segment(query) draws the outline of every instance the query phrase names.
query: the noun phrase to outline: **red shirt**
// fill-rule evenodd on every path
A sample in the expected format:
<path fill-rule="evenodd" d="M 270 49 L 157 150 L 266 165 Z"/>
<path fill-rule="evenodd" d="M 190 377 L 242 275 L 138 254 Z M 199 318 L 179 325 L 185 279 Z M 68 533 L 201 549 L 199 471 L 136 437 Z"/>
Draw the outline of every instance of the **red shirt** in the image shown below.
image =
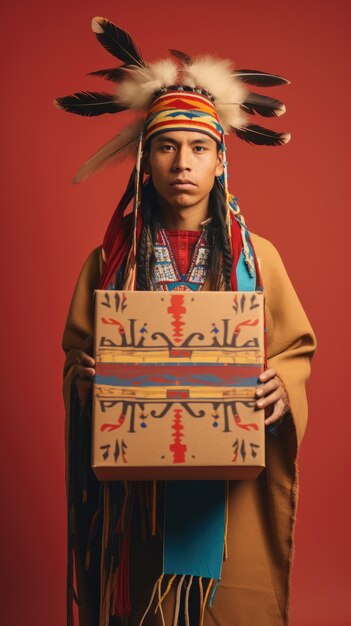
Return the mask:
<path fill-rule="evenodd" d="M 168 237 L 179 273 L 183 275 L 187 274 L 191 261 L 195 246 L 202 231 L 176 230 L 165 230 L 166 236 Z"/>

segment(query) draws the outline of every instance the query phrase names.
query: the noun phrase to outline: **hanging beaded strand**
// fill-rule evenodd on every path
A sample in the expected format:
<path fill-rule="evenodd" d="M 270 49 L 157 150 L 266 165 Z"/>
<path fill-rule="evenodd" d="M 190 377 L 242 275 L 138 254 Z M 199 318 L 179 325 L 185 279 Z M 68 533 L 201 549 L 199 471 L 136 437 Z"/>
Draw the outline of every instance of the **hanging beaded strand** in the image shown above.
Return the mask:
<path fill-rule="evenodd" d="M 222 143 L 221 148 L 223 155 L 223 160 L 222 164 L 223 166 L 223 178 L 225 198 L 226 208 L 226 222 L 228 233 L 229 240 L 231 240 L 231 217 L 230 215 L 231 211 L 230 200 L 230 196 L 228 186 L 228 172 L 227 151 L 225 143 L 224 134 L 222 132 Z"/>
<path fill-rule="evenodd" d="M 136 263 L 137 249 L 137 235 L 138 215 L 141 199 L 141 164 L 143 153 L 143 134 L 141 131 L 139 138 L 135 171 L 134 201 L 133 204 L 133 224 L 132 245 L 128 257 L 125 283 L 124 285 L 124 289 L 134 291 L 136 286 L 136 275 L 137 267 Z"/>

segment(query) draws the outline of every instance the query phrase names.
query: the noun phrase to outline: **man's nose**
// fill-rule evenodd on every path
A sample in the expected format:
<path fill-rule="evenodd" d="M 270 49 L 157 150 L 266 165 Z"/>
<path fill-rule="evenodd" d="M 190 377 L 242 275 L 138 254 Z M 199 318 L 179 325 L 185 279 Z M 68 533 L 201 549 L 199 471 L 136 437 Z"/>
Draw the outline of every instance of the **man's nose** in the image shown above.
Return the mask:
<path fill-rule="evenodd" d="M 190 170 L 191 168 L 189 150 L 185 147 L 180 147 L 175 153 L 175 155 L 173 163 L 173 168 L 175 171 L 179 171 Z"/>

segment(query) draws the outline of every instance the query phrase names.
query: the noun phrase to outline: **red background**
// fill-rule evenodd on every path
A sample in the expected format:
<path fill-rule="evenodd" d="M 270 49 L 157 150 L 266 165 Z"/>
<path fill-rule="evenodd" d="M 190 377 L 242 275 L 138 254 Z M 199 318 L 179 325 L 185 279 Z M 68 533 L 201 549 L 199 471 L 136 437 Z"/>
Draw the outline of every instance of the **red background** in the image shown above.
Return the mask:
<path fill-rule="evenodd" d="M 297 529 L 297 546 L 293 577 L 291 626 L 339 626 L 351 623 L 348 533 L 349 524 L 348 473 L 350 427 L 347 395 L 348 285 L 349 268 L 347 257 L 349 146 L 347 136 L 350 101 L 349 1 L 290 2 L 266 1 L 170 4 L 159 1 L 119 3 L 111 1 L 39 2 L 12 2 L 2 9 L 1 35 L 3 68 L 2 81 L 2 261 L 2 360 L 1 547 L 2 583 L 1 623 L 10 626 L 63 626 L 65 618 L 65 520 L 63 420 L 60 341 L 72 291 L 81 265 L 92 248 L 99 244 L 112 211 L 125 186 L 131 164 L 104 172 L 76 187 L 69 182 L 79 165 L 122 126 L 123 120 L 117 117 L 79 118 L 56 110 L 52 105 L 53 97 L 81 90 L 110 88 L 103 80 L 85 76 L 85 72 L 114 65 L 114 60 L 97 43 L 90 31 L 90 18 L 101 13 L 131 31 L 147 59 L 161 58 L 170 46 L 192 53 L 211 52 L 234 60 L 237 66 L 268 70 L 288 77 L 293 85 L 268 90 L 287 103 L 287 115 L 270 123 L 272 128 L 292 131 L 293 141 L 284 148 L 255 148 L 233 138 L 229 153 L 231 190 L 237 195 L 249 228 L 276 243 L 318 336 L 319 346 L 309 387 L 310 423 L 301 451 L 301 490 Z"/>

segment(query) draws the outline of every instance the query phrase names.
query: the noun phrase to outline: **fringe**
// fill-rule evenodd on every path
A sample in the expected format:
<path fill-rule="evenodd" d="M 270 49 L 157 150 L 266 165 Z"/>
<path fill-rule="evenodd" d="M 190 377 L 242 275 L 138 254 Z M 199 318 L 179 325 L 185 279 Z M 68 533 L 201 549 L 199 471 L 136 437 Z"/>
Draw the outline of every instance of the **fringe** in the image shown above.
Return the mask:
<path fill-rule="evenodd" d="M 144 490 L 142 493 L 142 487 L 140 497 L 141 507 L 143 511 L 146 509 L 145 519 L 142 520 L 142 525 L 143 537 L 146 537 L 146 532 L 150 532 L 152 536 L 156 536 L 158 529 L 159 531 L 157 520 L 157 513 L 158 507 L 157 503 L 158 495 L 158 488 L 157 481 L 148 481 L 144 483 Z M 146 522 L 147 524 L 147 530 L 146 527 Z"/>
<path fill-rule="evenodd" d="M 182 586 L 186 575 L 182 575 L 178 583 L 176 595 L 175 608 L 174 615 L 173 626 L 178 626 L 179 613 L 180 609 L 180 603 Z"/>
<path fill-rule="evenodd" d="M 131 522 L 135 491 L 133 483 L 123 482 L 124 494 L 120 493 L 115 483 L 103 482 L 103 503 L 101 559 L 100 568 L 100 603 L 99 626 L 109 626 L 110 617 L 119 617 L 123 620 L 129 616 L 131 611 L 130 596 L 130 557 L 131 535 Z"/>
<path fill-rule="evenodd" d="M 120 518 L 120 523 L 118 523 L 118 532 L 124 533 L 125 528 L 126 508 L 129 503 L 128 500 L 130 499 L 128 498 L 130 491 L 130 487 L 128 482 L 124 480 L 123 486 L 124 484 L 125 493 L 124 502 L 123 500 L 122 510 Z"/>
<path fill-rule="evenodd" d="M 113 569 L 112 562 L 111 560 L 109 571 L 109 574 L 107 580 L 106 592 L 104 600 L 104 619 L 103 623 L 98 626 L 109 626 L 110 618 L 110 608 L 111 604 L 112 586 L 113 574 L 112 567 Z"/>
<path fill-rule="evenodd" d="M 208 584 L 204 598 L 202 605 L 200 605 L 200 617 L 199 626 L 203 626 L 204 622 L 204 617 L 205 609 L 210 590 L 214 581 L 212 580 L 214 579 L 210 579 Z"/>
<path fill-rule="evenodd" d="M 255 269 L 257 270 L 255 259 L 252 255 L 248 241 L 251 243 L 249 234 L 244 217 L 241 212 L 238 204 L 237 203 L 237 199 L 228 193 L 227 200 L 227 205 L 231 214 L 233 214 L 235 220 L 236 220 L 240 227 L 242 246 L 245 262 L 249 272 L 250 276 L 254 276 Z"/>
<path fill-rule="evenodd" d="M 162 584 L 165 575 L 161 574 L 154 584 L 151 594 L 149 602 L 139 622 L 139 626 L 143 626 L 145 620 L 157 596 L 157 602 L 154 614 L 160 611 L 162 626 L 166 626 L 165 620 L 162 608 L 162 603 L 170 591 L 174 582 L 178 575 L 177 574 L 171 575 L 165 590 L 162 594 Z M 209 579 L 206 589 L 205 594 L 203 588 L 203 581 L 202 577 L 198 577 L 200 597 L 200 606 L 198 626 L 204 626 L 205 609 L 207 605 L 212 606 L 213 600 L 219 584 L 220 580 Z M 175 594 L 174 613 L 172 624 L 168 626 L 178 626 L 182 591 L 187 575 L 180 575 L 178 580 Z M 184 618 L 185 626 L 190 626 L 189 601 L 190 592 L 194 578 L 193 574 L 188 576 L 184 600 Z M 216 583 L 213 588 L 214 581 Z"/>
<path fill-rule="evenodd" d="M 82 487 L 82 500 L 84 500 L 83 490 L 84 488 L 84 476 L 82 450 L 78 445 L 79 440 L 77 430 L 82 426 L 83 414 L 81 409 L 76 386 L 72 383 L 70 395 L 69 434 L 68 463 L 68 480 L 67 503 L 67 565 L 66 588 L 66 610 L 67 626 L 74 626 L 74 609 L 73 604 L 79 605 L 77 593 L 74 587 L 74 546 L 75 524 L 74 487 L 75 478 L 74 469 L 75 467 L 74 460 L 78 459 L 77 481 Z M 83 440 L 85 435 L 83 428 Z"/>
<path fill-rule="evenodd" d="M 147 513 L 146 513 L 145 509 L 146 499 L 146 494 L 145 492 L 145 497 L 143 499 L 142 487 L 140 482 L 138 482 L 137 485 L 138 494 L 139 506 L 141 522 L 141 528 L 142 538 L 145 542 L 146 538 L 146 522 L 145 518 Z M 146 488 L 145 491 L 146 493 Z"/>
<path fill-rule="evenodd" d="M 152 484 L 152 532 L 152 536 L 156 536 L 157 526 L 157 481 L 153 481 Z"/>
<path fill-rule="evenodd" d="M 84 475 L 83 480 L 82 498 L 82 502 L 83 504 L 87 503 L 88 497 L 87 481 L 87 477 L 88 476 Z"/>
<path fill-rule="evenodd" d="M 224 135 L 222 135 L 222 147 L 221 147 L 223 154 L 223 176 L 224 190 L 226 205 L 226 222 L 228 233 L 229 241 L 231 241 L 231 214 L 230 199 L 231 197 L 229 193 L 228 186 L 228 163 L 226 157 L 226 148 L 225 144 Z"/>
<path fill-rule="evenodd" d="M 193 580 L 193 575 L 191 575 L 188 582 L 185 595 L 185 626 L 190 626 L 189 611 L 189 596 L 190 590 Z"/>
<path fill-rule="evenodd" d="M 138 210 L 140 205 L 141 197 L 142 168 L 141 166 L 143 153 L 143 132 L 140 132 L 138 146 L 136 165 L 135 185 L 134 214 L 133 239 L 133 253 L 136 258 L 137 252 L 137 224 Z"/>
<path fill-rule="evenodd" d="M 239 209 L 239 213 L 237 215 L 239 222 L 241 230 L 241 236 L 245 261 L 250 275 L 252 276 L 254 275 L 255 265 L 254 260 L 251 254 L 250 248 L 248 244 L 248 232 L 245 220 Z"/>
<path fill-rule="evenodd" d="M 216 592 L 217 592 L 218 587 L 220 583 L 220 580 L 217 580 L 215 584 L 212 592 L 211 595 L 209 602 L 209 606 L 212 607 Z"/>
<path fill-rule="evenodd" d="M 156 614 L 164 599 L 166 597 L 170 590 L 173 582 L 176 577 L 176 574 L 172 575 L 168 583 L 166 590 L 161 597 L 158 603 L 154 612 Z"/>
<path fill-rule="evenodd" d="M 109 618 L 109 614 L 110 596 L 109 596 L 111 576 L 111 568 L 112 564 L 111 562 L 108 574 L 106 572 L 106 567 L 108 543 L 110 532 L 110 486 L 108 482 L 105 482 L 103 489 L 103 517 L 102 538 L 101 553 L 100 576 L 100 590 L 101 594 L 100 601 L 100 605 L 99 626 L 108 626 Z"/>
<path fill-rule="evenodd" d="M 91 551 L 91 546 L 93 538 L 95 534 L 96 526 L 97 519 L 100 511 L 97 509 L 92 518 L 89 530 L 88 539 L 85 558 L 85 568 L 87 571 L 90 569 Z"/>
<path fill-rule="evenodd" d="M 200 612 L 201 614 L 201 609 L 203 605 L 203 590 L 202 577 L 199 577 L 199 584 L 200 602 Z"/>
<path fill-rule="evenodd" d="M 126 266 L 126 278 L 125 283 L 123 287 L 124 290 L 133 291 L 135 290 L 136 278 L 136 259 L 133 253 L 133 247 L 131 247 L 128 256 Z"/>
<path fill-rule="evenodd" d="M 68 506 L 67 525 L 68 529 L 67 550 L 67 571 L 66 590 L 66 594 L 67 626 L 74 626 L 73 603 L 74 592 L 73 581 L 74 558 L 73 553 L 73 543 L 72 520 L 72 512 L 73 504 Z"/>
<path fill-rule="evenodd" d="M 88 493 L 88 474 L 90 471 L 91 447 L 91 434 L 92 412 L 92 392 L 90 391 L 84 406 L 80 406 L 80 401 L 77 393 L 76 398 L 78 402 L 79 419 L 78 417 L 78 431 L 75 446 L 79 446 L 76 450 L 78 454 L 78 464 L 79 482 L 81 489 L 82 496 L 81 499 L 82 504 L 87 503 L 89 494 Z"/>
<path fill-rule="evenodd" d="M 143 176 L 141 165 L 143 152 L 142 148 L 143 140 L 143 134 L 141 131 L 139 138 L 136 164 L 135 168 L 134 191 L 133 216 L 133 226 L 132 245 L 128 257 L 126 269 L 126 277 L 124 289 L 134 291 L 136 287 L 136 279 L 137 267 L 136 263 L 137 247 L 137 233 L 138 213 L 141 197 L 141 184 Z"/>
<path fill-rule="evenodd" d="M 130 524 L 122 540 L 120 562 L 116 571 L 115 574 L 114 588 L 112 598 L 112 606 L 111 615 L 120 616 L 130 615 L 131 608 L 130 603 L 130 588 L 129 584 L 130 576 L 130 547 L 131 529 Z"/>
<path fill-rule="evenodd" d="M 158 602 L 160 603 L 161 597 L 161 585 L 162 587 L 163 574 L 162 574 L 159 579 L 159 583 L 157 588 L 158 596 Z M 161 603 L 159 606 L 159 609 L 161 617 L 162 622 L 162 626 L 166 626 L 163 611 Z"/>
<path fill-rule="evenodd" d="M 157 580 L 154 585 L 149 603 L 143 615 L 139 624 L 139 626 L 143 626 L 142 625 L 152 605 L 155 596 L 157 591 L 158 591 L 158 595 L 159 599 L 158 603 L 158 607 L 162 601 L 161 594 L 161 590 L 160 588 L 163 577 L 163 573 Z"/>

